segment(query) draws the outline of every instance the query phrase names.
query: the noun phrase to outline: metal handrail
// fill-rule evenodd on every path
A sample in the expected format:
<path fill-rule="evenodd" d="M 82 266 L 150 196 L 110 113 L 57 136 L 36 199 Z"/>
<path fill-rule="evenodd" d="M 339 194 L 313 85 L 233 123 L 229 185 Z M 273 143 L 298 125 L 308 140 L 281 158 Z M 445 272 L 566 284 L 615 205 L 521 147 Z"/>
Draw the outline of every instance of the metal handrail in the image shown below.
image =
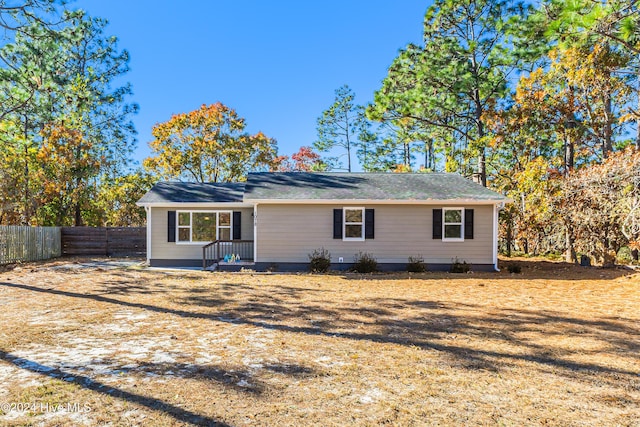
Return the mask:
<path fill-rule="evenodd" d="M 214 263 L 218 261 L 214 259 L 213 258 L 213 257 L 208 256 L 208 251 L 209 253 L 212 249 L 212 246 L 215 251 L 215 246 L 219 241 L 220 240 L 216 240 L 210 243 L 209 243 L 202 248 L 203 254 L 203 270 L 205 269 Z M 208 263 L 209 260 L 211 260 L 211 264 Z"/>
<path fill-rule="evenodd" d="M 216 240 L 202 247 L 203 253 L 203 270 L 215 263 L 219 263 L 225 256 L 230 255 L 239 256 L 241 260 L 253 260 L 253 240 Z"/>

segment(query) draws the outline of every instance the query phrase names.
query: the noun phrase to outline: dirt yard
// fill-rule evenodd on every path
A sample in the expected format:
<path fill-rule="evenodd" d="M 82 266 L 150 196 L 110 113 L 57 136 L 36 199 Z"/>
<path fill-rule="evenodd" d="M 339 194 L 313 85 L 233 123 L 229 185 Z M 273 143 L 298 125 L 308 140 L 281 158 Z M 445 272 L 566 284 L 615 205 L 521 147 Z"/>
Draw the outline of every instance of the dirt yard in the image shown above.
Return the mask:
<path fill-rule="evenodd" d="M 238 426 L 371 425 L 640 426 L 640 276 L 629 270 L 590 269 L 542 262 L 522 261 L 522 274 L 497 273 L 392 275 L 329 275 L 229 274 L 188 271 L 151 271 L 127 264 L 85 264 L 65 259 L 46 263 L 28 264 L 0 273 L 0 425 L 92 425 L 141 426 L 207 425 Z"/>

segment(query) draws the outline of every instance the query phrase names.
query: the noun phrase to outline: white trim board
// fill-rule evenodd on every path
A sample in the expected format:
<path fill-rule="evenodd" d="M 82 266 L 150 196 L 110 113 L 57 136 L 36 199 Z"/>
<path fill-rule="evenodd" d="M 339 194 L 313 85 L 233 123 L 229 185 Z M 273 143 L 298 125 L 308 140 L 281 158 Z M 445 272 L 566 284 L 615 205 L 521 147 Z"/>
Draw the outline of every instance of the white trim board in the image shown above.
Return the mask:
<path fill-rule="evenodd" d="M 151 207 L 149 206 L 145 206 L 145 211 L 147 219 L 146 224 L 146 244 L 147 246 L 146 251 L 146 255 L 147 263 L 150 263 L 151 258 L 152 242 L 152 225 L 151 220 L 152 222 Z"/>
<path fill-rule="evenodd" d="M 496 206 L 493 211 L 493 233 L 492 252 L 493 250 L 492 257 L 495 271 L 499 272 L 497 255 L 498 253 L 498 224 L 499 212 L 502 207 L 500 206 Z"/>
<path fill-rule="evenodd" d="M 299 204 L 312 205 L 316 204 L 325 205 L 410 205 L 428 205 L 432 206 L 445 205 L 498 205 L 502 206 L 506 203 L 513 203 L 512 199 L 498 200 L 453 199 L 448 199 L 436 200 L 432 199 L 424 200 L 391 200 L 361 199 L 257 199 L 240 203 L 236 202 L 232 203 L 218 202 L 175 202 L 153 203 L 136 203 L 136 205 L 142 207 L 165 208 L 228 208 L 252 208 L 260 204 Z"/>
<path fill-rule="evenodd" d="M 242 203 L 236 202 L 232 203 L 220 202 L 164 202 L 160 203 L 136 203 L 137 206 L 159 208 L 179 208 L 183 209 L 196 208 L 218 208 L 222 209 L 241 208 L 253 208 L 256 203 Z"/>
<path fill-rule="evenodd" d="M 450 205 L 454 206 L 465 205 L 501 205 L 512 202 L 512 199 L 502 200 L 479 200 L 469 199 L 417 200 L 391 200 L 361 199 L 257 199 L 249 201 L 258 204 L 298 204 L 313 205 L 317 204 L 326 205 L 358 206 L 369 205 L 433 205 L 437 206 L 444 205 Z"/>

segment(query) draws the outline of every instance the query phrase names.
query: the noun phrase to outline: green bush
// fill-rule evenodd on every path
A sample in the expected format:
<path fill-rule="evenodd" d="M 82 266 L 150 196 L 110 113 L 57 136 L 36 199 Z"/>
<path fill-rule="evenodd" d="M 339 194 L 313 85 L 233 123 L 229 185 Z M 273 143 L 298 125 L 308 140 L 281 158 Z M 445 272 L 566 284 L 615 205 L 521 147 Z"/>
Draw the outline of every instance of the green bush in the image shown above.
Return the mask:
<path fill-rule="evenodd" d="M 324 248 L 319 249 L 315 249 L 312 253 L 308 254 L 308 257 L 310 262 L 309 266 L 309 270 L 314 273 L 324 273 L 328 271 L 331 263 L 331 254 Z"/>
<path fill-rule="evenodd" d="M 450 267 L 450 272 L 453 273 L 466 273 L 470 271 L 470 269 L 471 265 L 466 263 L 463 259 L 462 263 L 456 256 L 455 260 L 452 260 L 452 263 Z"/>
<path fill-rule="evenodd" d="M 522 270 L 521 266 L 517 264 L 509 264 L 507 267 L 508 272 L 514 274 L 520 274 Z"/>
<path fill-rule="evenodd" d="M 371 254 L 367 253 L 360 252 L 354 256 L 354 263 L 353 270 L 359 273 L 372 273 L 378 271 L 378 264 L 376 259 Z"/>
<path fill-rule="evenodd" d="M 274 263 L 270 263 L 268 267 L 267 266 L 266 271 L 271 273 L 276 272 L 277 272 L 279 268 L 278 264 Z"/>
<path fill-rule="evenodd" d="M 427 271 L 426 265 L 424 262 L 424 258 L 421 256 L 410 256 L 408 259 L 407 267 L 406 268 L 408 272 L 419 273 L 421 273 Z"/>
<path fill-rule="evenodd" d="M 625 246 L 620 249 L 617 254 L 617 263 L 622 264 L 630 265 L 634 262 L 631 248 L 627 246 Z"/>

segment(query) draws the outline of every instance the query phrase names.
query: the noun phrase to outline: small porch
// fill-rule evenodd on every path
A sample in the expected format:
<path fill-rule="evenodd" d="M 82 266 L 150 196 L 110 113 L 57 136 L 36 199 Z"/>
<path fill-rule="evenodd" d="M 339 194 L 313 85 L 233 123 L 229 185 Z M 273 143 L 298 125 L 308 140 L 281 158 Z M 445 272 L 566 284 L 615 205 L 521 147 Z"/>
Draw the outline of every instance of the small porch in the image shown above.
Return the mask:
<path fill-rule="evenodd" d="M 203 270 L 207 270 L 214 271 L 218 269 L 228 271 L 239 271 L 241 268 L 254 265 L 254 240 L 217 240 L 206 245 L 202 249 L 202 266 Z"/>

